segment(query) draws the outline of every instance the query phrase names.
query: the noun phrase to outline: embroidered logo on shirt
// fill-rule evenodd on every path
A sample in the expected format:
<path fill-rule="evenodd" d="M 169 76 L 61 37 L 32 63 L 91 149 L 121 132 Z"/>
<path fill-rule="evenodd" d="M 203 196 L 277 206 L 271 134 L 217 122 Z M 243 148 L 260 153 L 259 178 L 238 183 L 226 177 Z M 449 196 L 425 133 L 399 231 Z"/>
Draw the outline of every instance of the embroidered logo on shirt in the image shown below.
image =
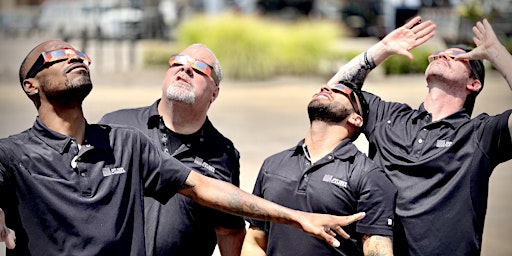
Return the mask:
<path fill-rule="evenodd" d="M 393 225 L 393 219 L 388 218 L 387 221 L 387 226 L 392 227 Z"/>
<path fill-rule="evenodd" d="M 436 145 L 436 147 L 440 148 L 449 147 L 454 143 L 452 141 L 442 140 L 437 140 Z"/>
<path fill-rule="evenodd" d="M 126 172 L 124 168 L 123 167 L 111 168 L 106 167 L 102 168 L 103 177 L 107 177 L 108 176 L 122 174 Z"/>
<path fill-rule="evenodd" d="M 194 160 L 194 163 L 197 164 L 202 167 L 213 173 L 215 173 L 215 168 L 209 164 L 205 162 L 204 161 L 203 159 L 196 156 Z"/>
<path fill-rule="evenodd" d="M 326 174 L 323 178 L 322 181 L 330 183 L 343 188 L 347 188 L 348 186 L 347 182 L 334 177 L 334 176 Z"/>

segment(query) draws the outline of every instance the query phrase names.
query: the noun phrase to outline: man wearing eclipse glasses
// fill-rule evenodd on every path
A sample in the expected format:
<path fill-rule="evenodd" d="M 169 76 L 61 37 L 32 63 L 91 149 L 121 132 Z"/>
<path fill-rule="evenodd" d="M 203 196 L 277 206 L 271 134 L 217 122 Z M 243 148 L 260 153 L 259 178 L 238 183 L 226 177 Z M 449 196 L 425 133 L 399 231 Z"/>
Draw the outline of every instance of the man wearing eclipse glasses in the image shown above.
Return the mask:
<path fill-rule="evenodd" d="M 358 136 L 365 125 L 368 114 L 368 105 L 355 85 L 345 81 L 327 86 L 322 86 L 319 92 L 314 94 L 307 108 L 310 121 L 310 128 L 303 139 L 296 146 L 271 156 L 264 161 L 259 173 L 252 194 L 291 208 L 309 212 L 343 215 L 364 211 L 366 215 L 365 219 L 344 228 L 350 235 L 351 239 L 342 240 L 340 247 L 334 248 L 327 246 L 321 240 L 289 228 L 284 225 L 265 221 L 249 220 L 250 224 L 242 250 L 242 256 L 269 255 L 393 255 L 392 244 L 396 189 L 380 167 L 376 165 L 368 158 L 352 143 Z"/>
<path fill-rule="evenodd" d="M 162 96 L 150 106 L 120 110 L 106 114 L 99 123 L 128 125 L 138 129 L 147 135 L 167 154 L 172 155 L 186 165 L 204 175 L 231 183 L 238 187 L 240 174 L 239 153 L 231 141 L 223 136 L 213 125 L 207 115 L 209 107 L 218 98 L 222 74 L 218 59 L 209 48 L 200 44 L 193 44 L 169 59 L 169 66 L 162 84 Z M 211 256 L 217 243 L 222 256 L 239 255 L 245 234 L 245 224 L 244 219 L 202 206 L 184 195 L 175 195 L 164 205 L 150 197 L 145 197 L 145 218 L 146 248 L 148 255 L 198 255 Z M 201 246 L 197 246 L 197 241 L 201 241 Z"/>
<path fill-rule="evenodd" d="M 84 117 L 82 103 L 92 88 L 89 70 L 90 59 L 67 43 L 59 40 L 45 41 L 31 50 L 21 65 L 19 75 L 22 88 L 35 105 L 39 115 L 30 129 L 0 140 L 0 242 L 6 242 L 9 255 L 145 255 L 144 218 L 144 207 L 143 196 L 151 196 L 163 204 L 177 193 L 188 196 L 203 205 L 237 215 L 285 223 L 321 238 L 334 247 L 339 245 L 334 232 L 348 238 L 342 227 L 365 217 L 363 212 L 346 217 L 302 212 L 287 208 L 259 198 L 243 191 L 229 183 L 201 175 L 157 147 L 141 132 L 126 126 L 88 124 Z M 192 74 L 181 75 L 179 79 L 186 81 Z M 202 246 L 202 241 L 198 241 L 197 246 Z"/>
<path fill-rule="evenodd" d="M 364 132 L 369 142 L 369 157 L 384 168 L 390 178 L 398 189 L 396 230 L 394 238 L 395 255 L 480 255 L 482 238 L 487 206 L 488 186 L 491 173 L 496 166 L 512 158 L 512 109 L 495 116 L 483 113 L 471 118 L 476 97 L 483 87 L 485 72 L 482 60 L 488 60 L 505 79 L 512 89 L 512 56 L 497 38 L 489 22 L 485 19 L 473 26 L 475 49 L 471 50 L 461 47 L 454 47 L 431 54 L 428 58 L 429 64 L 425 72 L 428 92 L 424 101 L 417 110 L 403 103 L 387 102 L 372 94 L 364 92 L 364 97 L 369 103 L 371 111 Z M 431 21 L 420 22 L 421 17 L 416 17 L 403 26 L 393 31 L 379 42 L 341 68 L 328 84 L 335 83 L 340 79 L 347 79 L 361 86 L 369 72 L 391 55 L 414 56 L 408 51 L 428 41 L 434 34 L 435 26 Z"/>

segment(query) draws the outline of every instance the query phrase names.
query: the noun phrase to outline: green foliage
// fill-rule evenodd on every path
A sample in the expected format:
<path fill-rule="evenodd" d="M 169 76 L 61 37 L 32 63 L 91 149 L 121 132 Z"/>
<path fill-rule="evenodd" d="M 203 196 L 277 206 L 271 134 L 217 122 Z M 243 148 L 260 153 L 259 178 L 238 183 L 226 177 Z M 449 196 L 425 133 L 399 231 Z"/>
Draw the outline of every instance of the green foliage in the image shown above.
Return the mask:
<path fill-rule="evenodd" d="M 512 38 L 508 38 L 506 39 L 505 39 L 503 43 L 505 47 L 508 51 L 512 53 Z"/>
<path fill-rule="evenodd" d="M 179 51 L 189 45 L 195 43 L 201 43 L 206 45 L 215 53 L 221 64 L 224 77 L 239 79 L 264 79 L 279 75 L 302 75 L 309 76 L 321 73 L 319 62 L 329 57 L 336 56 L 334 48 L 335 44 L 340 37 L 342 29 L 336 24 L 332 22 L 309 20 L 290 22 L 266 19 L 260 17 L 227 14 L 218 16 L 198 16 L 185 20 L 177 30 L 177 40 L 174 47 L 167 45 L 164 51 L 153 45 L 146 50 L 144 56 L 144 64 L 150 66 L 165 65 L 170 55 Z"/>
<path fill-rule="evenodd" d="M 238 16 L 231 13 L 219 16 L 198 16 L 188 19 L 181 24 L 177 32 L 177 40 L 171 43 L 157 42 L 150 43 L 145 46 L 143 59 L 145 66 L 167 68 L 167 62 L 170 56 L 178 53 L 190 44 L 197 43 L 205 44 L 215 53 L 221 64 L 224 78 L 251 80 L 267 79 L 281 75 L 308 76 L 324 76 L 329 78 L 336 72 L 337 64 L 346 62 L 362 52 L 361 46 L 356 45 L 352 47 L 336 48 L 336 44 L 342 40 L 342 28 L 332 22 L 313 20 L 305 20 L 292 22 L 267 19 L 253 16 Z M 411 51 L 415 57 L 411 60 L 402 56 L 394 56 L 386 60 L 382 65 L 386 74 L 423 73 L 428 65 L 427 58 L 431 51 L 422 48 Z"/>
<path fill-rule="evenodd" d="M 406 57 L 402 56 L 392 56 L 382 63 L 384 70 L 385 74 L 389 75 L 390 74 L 398 74 L 419 73 L 423 73 L 426 69 L 429 63 L 428 61 L 428 57 L 431 53 L 431 51 L 424 49 L 414 49 L 410 51 L 414 57 L 412 61 Z"/>
<path fill-rule="evenodd" d="M 160 67 L 161 68 L 168 68 L 168 61 L 171 56 L 178 53 L 180 50 L 174 45 L 169 43 L 161 42 L 151 42 L 144 45 L 143 56 L 143 60 L 144 66 L 152 68 Z"/>

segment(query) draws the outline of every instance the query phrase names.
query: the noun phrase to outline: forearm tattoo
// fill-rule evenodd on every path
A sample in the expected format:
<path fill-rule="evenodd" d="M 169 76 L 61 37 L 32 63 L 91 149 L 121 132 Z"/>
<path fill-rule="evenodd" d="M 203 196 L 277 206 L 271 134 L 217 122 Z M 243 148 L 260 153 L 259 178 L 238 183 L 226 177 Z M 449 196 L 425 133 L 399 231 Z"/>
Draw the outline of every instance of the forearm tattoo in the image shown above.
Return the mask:
<path fill-rule="evenodd" d="M 372 235 L 364 234 L 363 237 L 363 247 L 364 255 L 367 256 L 384 256 L 393 255 L 392 240 L 390 237 L 376 235 Z"/>
<path fill-rule="evenodd" d="M 362 87 L 363 83 L 367 76 L 376 66 L 376 65 L 373 59 L 367 55 L 366 51 L 360 54 L 351 60 L 346 64 L 342 67 L 340 69 L 334 76 L 331 80 L 331 82 L 335 82 L 344 80 L 345 81 L 349 81 L 354 83 Z"/>
<path fill-rule="evenodd" d="M 223 184 L 219 187 L 214 188 L 219 191 L 224 191 L 221 193 L 216 193 L 214 192 L 210 193 L 209 206 L 218 210 L 241 216 L 268 221 L 272 221 L 284 224 L 289 224 L 291 225 L 296 224 L 287 209 L 281 206 L 252 195 L 236 188 L 237 187 L 226 184 Z"/>

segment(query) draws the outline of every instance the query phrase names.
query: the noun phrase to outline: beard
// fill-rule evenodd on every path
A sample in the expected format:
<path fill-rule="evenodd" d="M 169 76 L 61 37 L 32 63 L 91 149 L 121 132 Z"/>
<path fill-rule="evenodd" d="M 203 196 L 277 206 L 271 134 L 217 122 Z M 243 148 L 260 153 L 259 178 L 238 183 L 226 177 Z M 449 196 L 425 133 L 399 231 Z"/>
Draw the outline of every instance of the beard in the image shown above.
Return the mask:
<path fill-rule="evenodd" d="M 196 96 L 194 90 L 193 92 L 193 88 L 187 85 L 183 85 L 179 82 L 171 82 L 171 83 L 168 87 L 166 93 L 167 98 L 171 101 L 177 101 L 185 103 L 191 105 L 195 103 Z"/>
<path fill-rule="evenodd" d="M 92 88 L 92 83 L 89 75 L 84 75 L 76 80 L 71 80 L 68 78 L 66 78 L 65 83 L 65 90 L 54 90 L 51 88 L 58 88 L 59 85 L 52 81 L 48 79 L 42 80 L 42 87 L 48 100 L 51 102 L 55 102 L 61 105 L 72 105 L 77 103 L 81 104 L 87 95 L 91 92 Z"/>
<path fill-rule="evenodd" d="M 314 100 L 309 103 L 307 108 L 310 122 L 316 121 L 320 121 L 330 123 L 339 123 L 344 120 L 350 115 L 351 111 L 342 105 L 338 103 L 325 104 L 318 100 Z"/>

